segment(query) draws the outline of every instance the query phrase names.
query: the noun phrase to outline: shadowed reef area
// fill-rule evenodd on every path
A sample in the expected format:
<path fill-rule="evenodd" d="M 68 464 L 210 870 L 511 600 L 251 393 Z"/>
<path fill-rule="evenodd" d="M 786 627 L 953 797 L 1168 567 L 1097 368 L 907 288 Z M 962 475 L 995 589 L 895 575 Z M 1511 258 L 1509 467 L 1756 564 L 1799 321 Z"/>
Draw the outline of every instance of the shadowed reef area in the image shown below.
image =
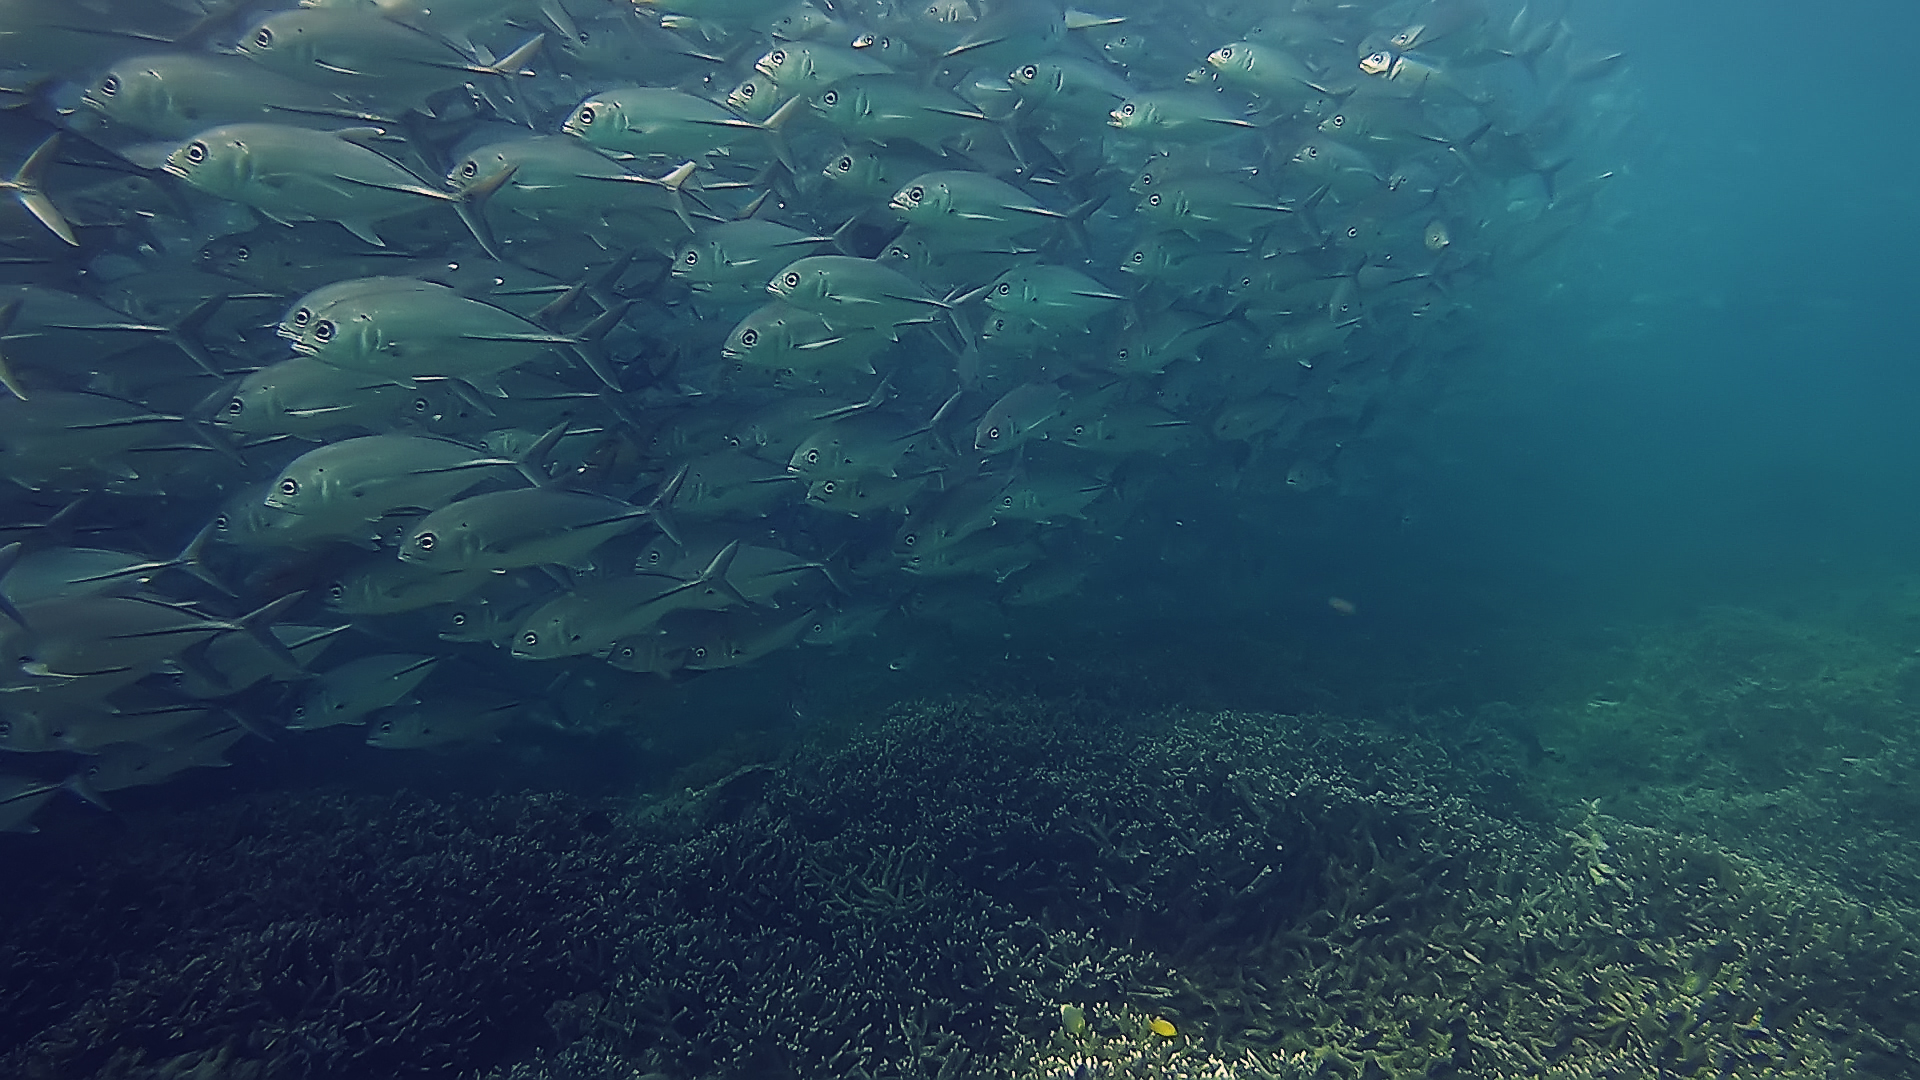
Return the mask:
<path fill-rule="evenodd" d="M 882 722 L 817 728 L 799 747 L 640 803 L 559 794 L 401 794 L 335 787 L 253 793 L 198 808 L 156 810 L 69 827 L 65 861 L 7 895 L 0 941 L 0 1074 L 24 1078 L 473 1077 L 477 1078 L 914 1077 L 1769 1077 L 1912 1076 L 1920 1058 L 1920 915 L 1881 892 L 1899 866 L 1852 881 L 1829 866 L 1796 868 L 1734 828 L 1723 844 L 1659 806 L 1685 800 L 1676 785 L 1645 784 L 1618 817 L 1572 799 L 1552 768 L 1584 753 L 1572 723 L 1516 736 L 1550 714 L 1484 710 L 1443 732 L 1320 717 L 1227 712 L 1126 715 L 1095 705 L 961 698 L 897 709 Z"/>

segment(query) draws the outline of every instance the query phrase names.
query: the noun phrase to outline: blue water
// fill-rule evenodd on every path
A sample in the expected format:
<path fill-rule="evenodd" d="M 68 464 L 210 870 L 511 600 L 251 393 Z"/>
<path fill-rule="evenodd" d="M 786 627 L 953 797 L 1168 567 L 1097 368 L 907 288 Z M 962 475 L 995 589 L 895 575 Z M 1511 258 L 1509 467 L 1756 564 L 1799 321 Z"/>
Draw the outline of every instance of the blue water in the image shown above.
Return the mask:
<path fill-rule="evenodd" d="M 1586 233 L 1525 281 L 1496 316 L 1507 330 L 1479 373 L 1479 399 L 1461 404 L 1440 443 L 1432 508 L 1438 547 L 1460 553 L 1469 574 L 1561 606 L 1717 601 L 1909 567 L 1917 466 L 1912 424 L 1917 382 L 1911 315 L 1920 206 L 1911 178 L 1920 154 L 1899 116 L 1914 92 L 1896 66 L 1880 62 L 1882 44 L 1911 36 L 1916 15 L 1905 5 L 1584 5 L 1579 23 L 1630 52 L 1639 99 L 1618 188 L 1606 196 L 1605 228 Z"/>
<path fill-rule="evenodd" d="M 1047 558 L 1089 567 L 1086 585 L 1043 606 L 1004 607 L 991 574 L 928 585 L 887 562 L 898 515 L 857 522 L 785 510 L 727 528 L 844 566 L 856 595 L 897 604 L 879 633 L 830 650 L 790 646 L 740 670 L 629 677 L 591 658 L 516 662 L 491 645 L 440 645 L 428 615 L 362 620 L 338 657 L 423 648 L 451 658 L 427 701 L 477 689 L 530 707 L 495 743 L 395 753 L 366 746 L 367 727 L 282 731 L 305 680 L 248 691 L 221 706 L 249 729 L 218 767 L 81 801 L 88 755 L 0 751 L 0 775 L 68 783 L 0 856 L 0 1056 L 33 1077 L 439 1076 L 495 1080 L 630 1075 L 678 1080 L 869 1075 L 1073 1077 L 1202 1075 L 1237 1047 L 1276 1072 L 1333 1056 L 1337 1076 L 1519 1076 L 1519 1045 L 1586 1075 L 1905 1078 L 1920 1074 L 1913 767 L 1920 581 L 1920 155 L 1910 54 L 1920 30 L 1912 4 L 1589 2 L 1564 13 L 1581 55 L 1625 51 L 1626 67 L 1591 90 L 1563 188 L 1611 171 L 1590 210 L 1536 258 L 1492 268 L 1463 289 L 1466 330 L 1386 436 L 1355 446 L 1366 475 L 1312 492 L 1284 483 L 1287 447 L 1209 448 L 1122 473 L 1131 513 L 1045 531 Z M 78 542 L 170 555 L 240 480 L 261 481 L 294 453 L 270 445 L 241 467 L 182 457 L 183 495 L 92 493 Z M 341 546 L 318 553 L 217 553 L 244 600 L 166 577 L 167 593 L 227 616 L 386 555 Z M 73 71 L 3 119 L 10 162 L 35 144 L 84 79 Z M 25 538 L 76 491 L 0 493 L 0 541 Z M 709 353 L 738 311 L 706 324 L 677 307 L 631 319 Z M 947 355 L 929 347 L 902 392 L 916 418 L 948 393 Z M 705 409 L 730 393 L 681 370 L 655 390 Z M 644 502 L 670 463 L 629 461 L 617 494 Z M 0 677 L 0 721 L 22 723 L 32 672 Z M 154 397 L 182 410 L 206 388 L 184 363 Z M 237 366 L 282 358 L 259 334 L 220 344 Z M 1101 253 L 1131 234 L 1118 202 L 1094 218 Z M 100 229 L 84 254 L 139 252 L 136 232 Z M 1009 380 L 967 397 L 961 444 Z M 103 275 L 58 262 L 43 281 L 82 290 Z M 181 674 L 168 666 L 142 686 L 171 701 Z M 841 603 L 838 582 L 803 602 Z M 301 621 L 328 620 L 313 593 Z M 639 535 L 609 545 L 629 563 Z M 55 175 L 98 177 L 71 159 Z"/>

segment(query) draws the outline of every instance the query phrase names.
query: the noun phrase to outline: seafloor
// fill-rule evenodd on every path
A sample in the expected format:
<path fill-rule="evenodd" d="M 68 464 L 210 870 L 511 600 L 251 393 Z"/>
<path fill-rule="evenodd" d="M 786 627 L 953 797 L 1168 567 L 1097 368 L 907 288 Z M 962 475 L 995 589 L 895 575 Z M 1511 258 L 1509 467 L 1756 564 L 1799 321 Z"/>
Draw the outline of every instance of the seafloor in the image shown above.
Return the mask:
<path fill-rule="evenodd" d="M 841 658 L 831 685 L 776 671 L 766 700 L 687 700 L 706 722 L 665 713 L 636 741 L 632 716 L 600 733 L 551 733 L 402 765 L 323 746 L 253 748 L 237 766 L 131 799 L 111 816 L 73 804 L 7 844 L 0 902 L 0 1076 L 11 1078 L 705 1078 L 1228 1077 L 1909 1077 L 1920 1075 L 1920 796 L 1916 791 L 1920 592 L 1879 585 L 1549 633 L 1537 626 L 1417 653 L 1357 634 L 1204 636 L 1171 631 L 1129 647 L 1034 624 L 990 649 L 893 642 L 869 659 Z"/>

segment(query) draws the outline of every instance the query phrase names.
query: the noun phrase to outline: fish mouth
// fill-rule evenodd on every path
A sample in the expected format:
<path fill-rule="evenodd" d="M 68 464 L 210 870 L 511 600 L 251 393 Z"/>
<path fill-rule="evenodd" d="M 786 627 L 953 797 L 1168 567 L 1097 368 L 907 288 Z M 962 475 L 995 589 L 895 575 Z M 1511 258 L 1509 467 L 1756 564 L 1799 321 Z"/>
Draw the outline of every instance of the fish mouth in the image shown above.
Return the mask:
<path fill-rule="evenodd" d="M 170 159 L 161 165 L 161 171 L 167 174 L 184 180 L 188 178 L 188 173 L 186 169 L 176 164 Z"/>

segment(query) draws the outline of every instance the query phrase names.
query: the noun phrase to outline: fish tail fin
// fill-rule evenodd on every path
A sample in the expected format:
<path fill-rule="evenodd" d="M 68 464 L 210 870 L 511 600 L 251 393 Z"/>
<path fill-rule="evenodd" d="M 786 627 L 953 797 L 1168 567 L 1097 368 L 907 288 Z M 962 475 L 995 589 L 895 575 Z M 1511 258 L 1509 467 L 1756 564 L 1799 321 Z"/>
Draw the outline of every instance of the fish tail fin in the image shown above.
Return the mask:
<path fill-rule="evenodd" d="M 4 578 L 17 563 L 22 551 L 22 544 L 17 541 L 0 548 L 0 615 L 4 615 L 23 629 L 30 629 L 23 615 L 4 591 Z"/>
<path fill-rule="evenodd" d="M 272 727 L 251 716 L 244 710 L 238 711 L 223 708 L 216 711 L 250 734 L 268 742 L 276 742 L 275 733 Z"/>
<path fill-rule="evenodd" d="M 773 194 L 772 188 L 768 187 L 753 199 L 745 208 L 735 215 L 734 220 L 741 221 L 754 218 L 767 203 Z"/>
<path fill-rule="evenodd" d="M 208 374 L 224 379 L 228 374 L 215 361 L 202 340 L 203 333 L 208 323 L 230 297 L 221 293 L 207 298 L 167 328 L 166 335 L 169 340 Z"/>
<path fill-rule="evenodd" d="M 1538 166 L 1535 170 L 1536 174 L 1540 177 L 1550 204 L 1558 199 L 1557 184 L 1557 175 L 1573 160 L 1570 155 L 1544 165 Z"/>
<path fill-rule="evenodd" d="M 187 672 L 203 680 L 210 686 L 231 690 L 230 681 L 207 659 L 213 638 L 209 637 L 195 642 L 174 657 L 174 663 Z"/>
<path fill-rule="evenodd" d="M 0 384 L 21 401 L 28 401 L 28 395 L 9 365 L 3 352 L 0 352 Z M 4 338 L 16 320 L 22 301 L 16 298 L 0 304 L 0 338 Z"/>
<path fill-rule="evenodd" d="M 107 803 L 100 793 L 89 784 L 83 771 L 77 771 L 59 784 L 62 789 L 102 810 L 111 811 L 112 807 Z"/>
<path fill-rule="evenodd" d="M 1088 199 L 1067 211 L 1062 220 L 1062 225 L 1077 247 L 1091 256 L 1092 250 L 1092 242 L 1086 228 L 1087 222 L 1094 213 L 1107 202 L 1110 196 L 1106 194 L 1100 194 Z"/>
<path fill-rule="evenodd" d="M 79 241 L 60 212 L 42 191 L 40 182 L 47 165 L 54 158 L 61 132 L 56 131 L 45 139 L 29 156 L 9 180 L 0 185 L 11 191 L 17 201 L 49 230 L 70 246 L 79 247 Z"/>
<path fill-rule="evenodd" d="M 541 12 L 559 33 L 571 41 L 579 41 L 580 33 L 570 14 L 558 0 L 541 0 L 539 7 Z"/>
<path fill-rule="evenodd" d="M 457 214 L 486 254 L 497 261 L 505 261 L 484 212 L 487 202 L 515 175 L 518 165 L 509 164 L 497 172 L 463 187 L 452 199 Z"/>
<path fill-rule="evenodd" d="M 672 503 L 689 472 L 690 466 L 685 465 L 661 487 L 643 510 L 673 543 L 684 547 L 681 533 L 675 520 L 670 511 Z"/>
<path fill-rule="evenodd" d="M 761 125 L 769 134 L 776 157 L 793 175 L 798 176 L 800 172 L 784 134 L 783 128 L 808 105 L 806 95 L 796 94 L 772 113 Z"/>
<path fill-rule="evenodd" d="M 841 253 L 850 255 L 855 253 L 847 238 L 862 219 L 863 214 L 856 213 L 837 228 L 829 235 L 835 250 Z"/>
<path fill-rule="evenodd" d="M 692 178 L 697 169 L 697 162 L 688 160 L 657 181 L 668 189 L 673 210 L 690 232 L 697 231 L 685 204 L 685 191 L 688 180 Z"/>
<path fill-rule="evenodd" d="M 522 454 L 516 458 L 515 467 L 530 484 L 536 487 L 548 486 L 552 482 L 549 473 L 549 459 L 553 449 L 570 431 L 570 420 L 563 418 Z"/>
<path fill-rule="evenodd" d="M 818 565 L 821 574 L 836 591 L 845 597 L 855 595 L 846 580 L 843 572 L 846 568 L 848 543 L 843 542 L 823 559 Z"/>
<path fill-rule="evenodd" d="M 587 275 L 579 284 L 586 294 L 603 308 L 611 308 L 622 301 L 618 293 L 619 282 L 631 267 L 637 255 L 637 249 L 630 249 L 606 266 Z"/>
<path fill-rule="evenodd" d="M 1294 209 L 1307 234 L 1315 243 L 1324 246 L 1330 239 L 1329 231 L 1320 223 L 1316 210 L 1324 201 L 1331 189 L 1331 184 L 1324 184 L 1304 198 Z"/>
<path fill-rule="evenodd" d="M 930 417 L 924 428 L 943 451 L 951 456 L 957 454 L 957 449 L 942 429 L 942 425 L 961 400 L 965 392 L 964 388 L 957 388 L 938 408 Z"/>
<path fill-rule="evenodd" d="M 473 69 L 475 74 L 490 74 L 510 79 L 514 77 L 532 77 L 535 73 L 527 66 L 543 45 L 546 35 L 539 33 L 497 61 L 478 65 Z"/>
<path fill-rule="evenodd" d="M 744 607 L 765 606 L 778 606 L 774 604 L 759 605 L 742 594 L 728 577 L 728 573 L 741 545 L 740 541 L 736 539 L 723 548 L 697 578 L 688 583 L 688 587 L 711 586 L 725 594 L 735 603 Z"/>
<path fill-rule="evenodd" d="M 173 558 L 167 561 L 166 565 L 182 570 L 228 596 L 238 595 L 232 589 L 221 581 L 204 563 L 204 553 L 206 544 L 215 531 L 217 524 L 217 518 L 203 526 Z"/>
<path fill-rule="evenodd" d="M 305 667 L 280 639 L 271 632 L 273 621 L 304 597 L 307 593 L 303 590 L 287 594 L 243 616 L 235 621 L 239 629 L 245 632 L 277 659 L 296 671 L 305 671 Z"/>
<path fill-rule="evenodd" d="M 630 302 L 620 302 L 604 311 L 585 327 L 573 335 L 570 348 L 586 367 L 609 388 L 618 391 L 622 389 L 603 344 L 605 338 L 623 319 L 630 306 Z"/>

